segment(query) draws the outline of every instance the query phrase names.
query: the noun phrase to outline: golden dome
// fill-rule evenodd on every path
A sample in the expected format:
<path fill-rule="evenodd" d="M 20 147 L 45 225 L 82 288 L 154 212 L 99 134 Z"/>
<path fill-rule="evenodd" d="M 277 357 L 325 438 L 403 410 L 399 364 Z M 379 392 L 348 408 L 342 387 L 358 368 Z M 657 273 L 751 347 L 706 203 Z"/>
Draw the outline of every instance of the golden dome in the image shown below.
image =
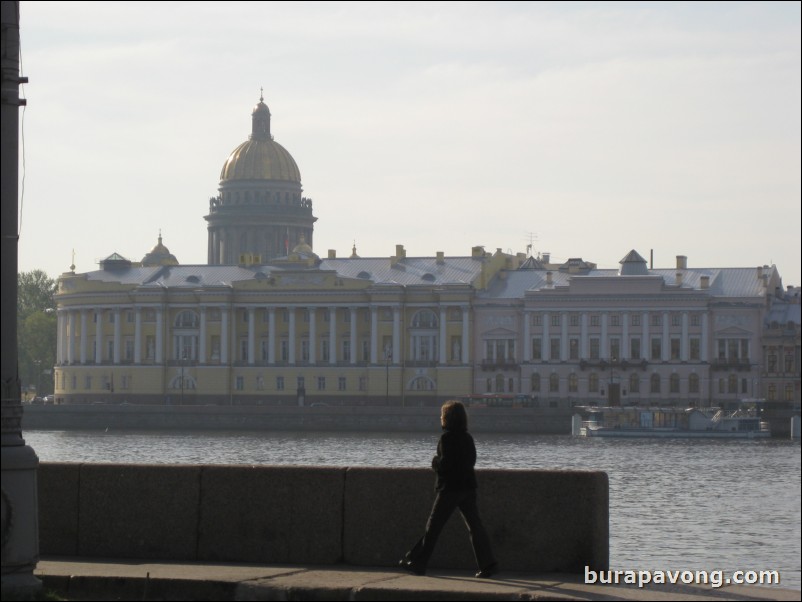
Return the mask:
<path fill-rule="evenodd" d="M 292 253 L 299 254 L 310 255 L 314 255 L 312 247 L 306 243 L 304 234 L 300 235 L 300 240 L 298 244 L 293 248 Z"/>
<path fill-rule="evenodd" d="M 158 242 L 149 253 L 144 256 L 141 262 L 142 266 L 146 267 L 150 267 L 168 265 L 180 265 L 176 258 L 162 242 L 161 231 L 158 238 Z"/>
<path fill-rule="evenodd" d="M 287 150 L 273 140 L 270 131 L 270 112 L 262 97 L 252 112 L 252 133 L 249 140 L 238 146 L 228 157 L 222 169 L 220 177 L 221 181 L 230 180 L 279 180 L 300 183 L 301 181 L 299 169 L 295 161 Z"/>

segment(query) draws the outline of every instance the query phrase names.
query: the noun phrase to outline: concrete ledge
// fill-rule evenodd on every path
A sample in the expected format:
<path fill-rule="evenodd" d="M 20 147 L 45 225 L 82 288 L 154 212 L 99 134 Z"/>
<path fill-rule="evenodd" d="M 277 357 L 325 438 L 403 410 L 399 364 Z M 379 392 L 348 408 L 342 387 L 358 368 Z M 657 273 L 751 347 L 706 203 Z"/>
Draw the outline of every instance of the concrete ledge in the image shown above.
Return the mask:
<path fill-rule="evenodd" d="M 434 474 L 426 469 L 315 467 L 74 464 L 43 463 L 39 470 L 40 554 L 139 559 L 307 564 L 345 563 L 360 566 L 393 566 L 423 533 L 434 496 Z M 586 565 L 596 570 L 608 569 L 608 481 L 605 473 L 574 471 L 479 470 L 479 506 L 496 555 L 504 570 L 536 572 L 582 572 Z M 430 566 L 475 570 L 475 563 L 465 526 L 457 513 L 445 527 Z"/>

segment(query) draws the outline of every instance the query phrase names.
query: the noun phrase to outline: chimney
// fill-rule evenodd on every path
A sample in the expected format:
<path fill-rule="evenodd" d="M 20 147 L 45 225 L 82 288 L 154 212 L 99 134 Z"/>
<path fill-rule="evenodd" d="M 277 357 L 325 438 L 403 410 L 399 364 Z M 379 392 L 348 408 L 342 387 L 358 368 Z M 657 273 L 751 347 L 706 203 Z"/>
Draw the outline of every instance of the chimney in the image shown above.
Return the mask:
<path fill-rule="evenodd" d="M 763 268 L 762 266 L 758 266 L 757 269 L 757 277 L 758 279 L 762 279 L 763 275 Z"/>
<path fill-rule="evenodd" d="M 395 254 L 397 258 L 402 258 L 406 257 L 406 253 L 403 245 L 399 244 L 396 245 L 396 250 Z"/>
<path fill-rule="evenodd" d="M 336 259 L 336 250 L 334 249 L 329 249 L 328 252 L 328 259 Z"/>
<path fill-rule="evenodd" d="M 553 284 L 553 274 L 551 271 L 547 271 L 546 274 L 546 282 L 547 286 L 552 286 Z"/>
<path fill-rule="evenodd" d="M 543 252 L 542 255 L 542 262 L 545 264 L 549 264 L 550 262 L 550 252 Z"/>
<path fill-rule="evenodd" d="M 675 276 L 675 283 L 677 287 L 681 287 L 682 286 L 683 276 L 682 272 L 677 272 Z"/>
<path fill-rule="evenodd" d="M 474 258 L 480 258 L 484 257 L 484 248 L 481 246 L 474 246 L 473 248 L 472 246 L 472 251 L 471 256 Z"/>
<path fill-rule="evenodd" d="M 703 275 L 705 276 L 701 276 L 700 281 L 701 289 L 709 289 L 709 286 L 710 280 L 709 276 Z"/>
<path fill-rule="evenodd" d="M 687 269 L 687 256 L 681 255 L 677 255 L 676 258 L 676 269 Z"/>
<path fill-rule="evenodd" d="M 438 251 L 436 255 L 436 262 L 438 265 L 442 265 L 445 263 L 444 256 L 444 252 L 440 251 Z"/>

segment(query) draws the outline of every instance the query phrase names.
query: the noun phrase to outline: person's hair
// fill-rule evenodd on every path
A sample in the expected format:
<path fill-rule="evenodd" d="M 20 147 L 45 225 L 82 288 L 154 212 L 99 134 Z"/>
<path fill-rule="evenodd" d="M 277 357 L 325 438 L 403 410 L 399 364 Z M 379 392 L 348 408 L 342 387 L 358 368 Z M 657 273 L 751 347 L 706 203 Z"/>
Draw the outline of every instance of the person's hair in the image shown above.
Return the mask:
<path fill-rule="evenodd" d="M 441 424 L 443 428 L 450 430 L 467 430 L 468 423 L 467 418 L 467 413 L 464 406 L 461 402 L 454 400 L 448 400 L 443 405 L 441 409 Z"/>

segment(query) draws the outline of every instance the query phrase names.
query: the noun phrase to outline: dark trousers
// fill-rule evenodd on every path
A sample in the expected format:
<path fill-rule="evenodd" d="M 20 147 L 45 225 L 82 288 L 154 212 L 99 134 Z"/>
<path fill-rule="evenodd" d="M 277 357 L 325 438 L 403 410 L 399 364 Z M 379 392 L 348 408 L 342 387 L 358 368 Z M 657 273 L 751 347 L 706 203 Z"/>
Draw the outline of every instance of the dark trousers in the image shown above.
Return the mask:
<path fill-rule="evenodd" d="M 487 533 L 483 526 L 478 509 L 475 489 L 457 491 L 442 491 L 438 492 L 427 522 L 425 534 L 407 554 L 407 558 L 422 567 L 426 567 L 433 552 L 438 538 L 443 528 L 455 509 L 459 508 L 468 529 L 477 565 L 481 571 L 495 563 Z"/>

